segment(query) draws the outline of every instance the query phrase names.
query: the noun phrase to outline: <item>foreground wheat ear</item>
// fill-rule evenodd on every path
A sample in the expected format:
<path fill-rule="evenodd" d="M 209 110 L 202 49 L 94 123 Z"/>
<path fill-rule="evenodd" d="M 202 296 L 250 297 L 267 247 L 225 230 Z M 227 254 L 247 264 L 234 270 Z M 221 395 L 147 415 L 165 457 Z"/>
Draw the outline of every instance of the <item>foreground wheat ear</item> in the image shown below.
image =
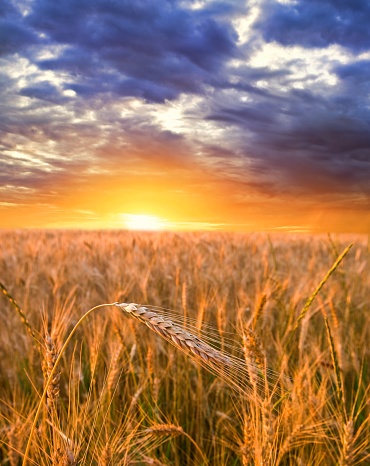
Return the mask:
<path fill-rule="evenodd" d="M 163 309 L 150 306 L 144 306 L 134 303 L 115 303 L 113 304 L 129 315 L 143 323 L 170 343 L 210 371 L 221 378 L 236 391 L 244 395 L 256 395 L 255 391 L 256 385 L 262 388 L 266 387 L 266 382 L 277 382 L 279 375 L 260 364 L 255 364 L 252 362 L 246 362 L 245 358 L 237 357 L 222 350 L 215 348 L 220 345 L 217 337 L 211 338 L 202 335 L 198 337 L 195 333 L 200 333 L 190 324 L 183 325 L 182 319 Z M 254 360 L 259 359 L 255 357 Z"/>

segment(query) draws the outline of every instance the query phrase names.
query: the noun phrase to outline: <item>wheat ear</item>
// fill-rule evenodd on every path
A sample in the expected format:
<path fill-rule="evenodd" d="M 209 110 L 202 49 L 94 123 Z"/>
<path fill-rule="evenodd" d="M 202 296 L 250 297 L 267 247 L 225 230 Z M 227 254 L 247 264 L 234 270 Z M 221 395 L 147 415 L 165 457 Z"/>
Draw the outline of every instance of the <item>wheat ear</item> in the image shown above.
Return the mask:
<path fill-rule="evenodd" d="M 35 332 L 27 318 L 24 312 L 10 293 L 4 285 L 0 281 L 0 289 L 3 294 L 9 301 L 19 315 L 22 322 L 25 326 L 28 332 L 36 344 L 37 348 L 40 349 L 42 347 L 39 340 L 38 339 Z"/>
<path fill-rule="evenodd" d="M 342 439 L 342 450 L 340 462 L 340 466 L 350 466 L 355 464 L 355 446 L 354 425 L 353 420 L 349 419 L 343 426 Z"/>
<path fill-rule="evenodd" d="M 317 287 L 311 295 L 307 300 L 298 318 L 296 323 L 291 332 L 291 337 L 298 328 L 301 321 L 305 316 L 318 294 L 330 277 L 335 271 L 353 246 L 353 242 L 346 247 L 342 253 L 337 259 L 321 281 Z M 287 341 L 290 342 L 291 338 Z"/>
<path fill-rule="evenodd" d="M 192 444 L 197 451 L 200 456 L 202 460 L 200 464 L 208 465 L 208 461 L 203 452 L 197 443 L 188 433 L 184 431 L 182 427 L 171 423 L 157 423 L 142 431 L 142 441 L 144 445 L 144 442 L 147 448 L 150 443 L 149 451 L 156 448 L 164 442 L 166 437 L 174 438 L 182 435 L 186 437 Z"/>
<path fill-rule="evenodd" d="M 257 365 L 252 363 L 246 364 L 245 358 L 239 358 L 213 347 L 205 341 L 207 339 L 199 337 L 171 319 L 171 316 L 164 311 L 150 306 L 144 306 L 133 303 L 115 303 L 115 305 L 129 315 L 143 323 L 156 333 L 193 359 L 202 365 L 211 372 L 223 378 L 225 382 L 237 391 L 243 394 L 253 395 L 251 380 L 258 373 L 258 379 L 256 383 L 264 386 L 265 382 L 264 377 Z M 272 377 L 278 377 L 271 371 L 266 371 Z M 255 355 L 255 361 L 259 358 Z M 192 327 L 187 324 L 187 328 Z"/>
<path fill-rule="evenodd" d="M 7 433 L 8 440 L 9 444 L 8 459 L 10 466 L 17 466 L 20 457 L 18 447 L 19 449 L 19 437 L 17 429 L 15 425 L 11 426 Z"/>
<path fill-rule="evenodd" d="M 58 351 L 54 342 L 54 341 L 48 333 L 45 336 L 46 360 L 46 374 L 45 380 L 49 380 L 48 379 L 58 357 Z M 46 404 L 49 409 L 51 409 L 56 406 L 57 401 L 59 397 L 60 387 L 60 382 L 61 370 L 58 368 L 54 373 L 51 382 L 47 391 L 47 399 Z"/>
<path fill-rule="evenodd" d="M 112 451 L 110 443 L 108 442 L 103 449 L 101 456 L 99 460 L 99 466 L 108 466 L 112 464 Z"/>
<path fill-rule="evenodd" d="M 184 431 L 181 426 L 177 426 L 173 424 L 154 424 L 154 425 L 144 431 L 144 433 L 148 433 L 152 435 L 169 435 L 173 437 L 175 437 L 184 434 Z"/>
<path fill-rule="evenodd" d="M 71 450 L 68 449 L 64 450 L 63 448 L 59 448 L 54 452 L 52 453 L 51 457 L 53 466 L 75 466 L 78 464 L 77 463 Z"/>

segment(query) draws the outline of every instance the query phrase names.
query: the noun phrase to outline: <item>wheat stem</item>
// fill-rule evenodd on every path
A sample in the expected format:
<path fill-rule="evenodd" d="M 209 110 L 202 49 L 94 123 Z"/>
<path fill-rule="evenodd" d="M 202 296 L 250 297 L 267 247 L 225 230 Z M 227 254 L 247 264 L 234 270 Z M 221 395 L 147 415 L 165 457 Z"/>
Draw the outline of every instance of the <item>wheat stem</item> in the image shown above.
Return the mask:
<path fill-rule="evenodd" d="M 325 323 L 331 354 L 336 376 L 337 384 L 336 383 L 337 389 L 337 396 L 344 422 L 346 420 L 345 403 L 341 371 L 338 360 L 338 356 L 335 347 L 334 342 L 329 323 L 327 318 L 325 316 Z"/>
<path fill-rule="evenodd" d="M 34 418 L 27 444 L 23 459 L 22 466 L 26 466 L 31 443 L 32 439 L 36 426 L 41 410 L 43 404 L 57 368 L 66 348 L 75 332 L 80 325 L 89 314 L 98 309 L 107 306 L 112 306 L 113 302 L 108 304 L 101 304 L 94 307 L 87 311 L 79 320 L 73 328 L 70 333 L 61 349 L 52 369 L 49 374 L 45 385 L 44 390 L 39 402 Z"/>
<path fill-rule="evenodd" d="M 298 328 L 301 321 L 305 316 L 307 312 L 311 306 L 313 302 L 323 287 L 330 277 L 338 267 L 344 258 L 348 253 L 354 244 L 352 243 L 348 246 L 347 246 L 340 256 L 337 259 L 321 281 L 317 287 L 307 300 L 300 314 L 294 327 L 291 331 L 290 335 L 288 339 L 287 345 L 290 343 L 295 332 Z"/>

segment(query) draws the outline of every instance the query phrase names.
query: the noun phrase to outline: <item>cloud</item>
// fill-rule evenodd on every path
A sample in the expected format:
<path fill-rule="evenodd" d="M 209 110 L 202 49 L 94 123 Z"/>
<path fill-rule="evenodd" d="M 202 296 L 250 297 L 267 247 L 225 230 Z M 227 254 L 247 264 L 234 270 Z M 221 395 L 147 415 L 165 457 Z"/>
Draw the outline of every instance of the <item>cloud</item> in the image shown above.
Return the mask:
<path fill-rule="evenodd" d="M 7 20 L 0 20 L 0 56 L 15 53 L 20 47 L 24 47 L 30 45 L 30 43 L 36 42 L 36 38 L 34 34 L 26 28 L 23 27 L 11 21 Z"/>
<path fill-rule="evenodd" d="M 180 2 L 163 0 L 158 2 L 144 1 L 133 2 L 127 1 L 118 2 L 98 0 L 75 2 L 68 0 L 53 2 L 49 0 L 38 0 L 33 3 L 32 11 L 24 21 L 29 27 L 46 35 L 48 41 L 69 46 L 59 56 L 38 60 L 39 68 L 75 74 L 76 84 L 72 89 L 90 95 L 94 92 L 116 92 L 120 95 L 141 97 L 148 101 L 159 102 L 175 99 L 182 92 L 202 93 L 204 85 L 217 81 L 226 61 L 237 55 L 237 35 L 228 16 L 234 10 L 242 8 L 220 2 L 196 11 L 182 6 Z"/>
<path fill-rule="evenodd" d="M 273 98 L 268 95 L 250 93 L 245 102 L 231 102 L 229 98 L 214 100 L 205 119 L 224 126 L 224 147 L 232 149 L 239 166 L 234 171 L 239 178 L 258 192 L 273 196 L 310 196 L 323 199 L 328 195 L 348 194 L 348 203 L 352 202 L 352 196 L 363 194 L 369 198 L 370 194 L 370 127 L 370 111 L 358 97 L 353 97 L 353 87 L 341 82 L 337 89 L 326 95 L 318 89 L 314 92 L 297 89 L 285 90 Z M 353 80 L 360 79 L 364 72 L 362 67 L 354 67 L 357 73 L 351 72 L 343 65 L 338 71 L 338 77 Z"/>
<path fill-rule="evenodd" d="M 339 77 L 344 80 L 350 81 L 350 84 L 359 84 L 367 86 L 370 86 L 369 80 L 370 74 L 370 60 L 360 60 L 353 63 L 348 64 L 344 65 L 340 65 L 336 67 L 336 72 Z"/>
<path fill-rule="evenodd" d="M 13 3 L 5 0 L 1 3 L 0 96 L 4 109 L 0 114 L 0 181 L 3 186 L 16 186 L 54 195 L 88 184 L 96 176 L 128 178 L 150 173 L 159 178 L 175 172 L 185 179 L 198 171 L 210 174 L 207 178 L 238 192 L 246 205 L 254 199 L 283 199 L 293 203 L 299 197 L 328 204 L 340 198 L 340 205 L 368 206 L 370 197 L 370 110 L 367 102 L 370 89 L 369 34 L 367 30 L 370 8 L 367 2 L 317 1 L 280 2 L 276 1 L 250 2 L 250 10 L 237 0 L 196 2 L 171 0 L 150 1 L 74 0 L 37 0 Z M 10 190 L 8 200 L 6 191 L 1 191 L 1 202 L 10 202 L 15 190 Z"/>
<path fill-rule="evenodd" d="M 263 13 L 256 26 L 262 33 L 265 41 L 276 41 L 286 46 L 299 45 L 306 47 L 326 47 L 332 44 L 337 44 L 358 51 L 368 50 L 370 41 L 370 31 L 368 26 L 370 22 L 370 3 L 366 0 L 355 0 L 351 1 L 339 0 L 300 0 L 293 2 L 278 2 L 274 0 L 267 0 L 264 6 Z"/>
<path fill-rule="evenodd" d="M 38 39 L 37 36 L 33 30 L 23 24 L 21 14 L 13 5 L 10 1 L 6 0 L 1 2 L 0 9 L 0 57 L 6 55 L 16 53 L 22 48 L 28 47 L 30 45 L 37 43 Z"/>
<path fill-rule="evenodd" d="M 19 95 L 51 102 L 54 103 L 61 104 L 69 99 L 62 96 L 60 92 L 56 86 L 47 81 L 45 81 L 33 86 L 28 86 L 21 89 Z"/>

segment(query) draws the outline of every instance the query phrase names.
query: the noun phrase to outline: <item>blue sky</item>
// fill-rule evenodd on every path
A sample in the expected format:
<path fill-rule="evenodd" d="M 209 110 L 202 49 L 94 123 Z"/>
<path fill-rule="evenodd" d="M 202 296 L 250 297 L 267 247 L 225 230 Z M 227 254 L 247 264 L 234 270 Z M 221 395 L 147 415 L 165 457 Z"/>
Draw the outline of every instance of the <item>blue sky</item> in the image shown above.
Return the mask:
<path fill-rule="evenodd" d="M 305 0 L 211 1 L 9 0 L 2 0 L 0 7 L 0 213 L 3 226 L 115 226 L 120 215 L 140 213 L 166 216 L 175 222 L 202 223 L 225 229 L 264 229 L 370 231 L 370 3 L 366 0 Z M 95 202 L 97 191 L 101 202 Z"/>

